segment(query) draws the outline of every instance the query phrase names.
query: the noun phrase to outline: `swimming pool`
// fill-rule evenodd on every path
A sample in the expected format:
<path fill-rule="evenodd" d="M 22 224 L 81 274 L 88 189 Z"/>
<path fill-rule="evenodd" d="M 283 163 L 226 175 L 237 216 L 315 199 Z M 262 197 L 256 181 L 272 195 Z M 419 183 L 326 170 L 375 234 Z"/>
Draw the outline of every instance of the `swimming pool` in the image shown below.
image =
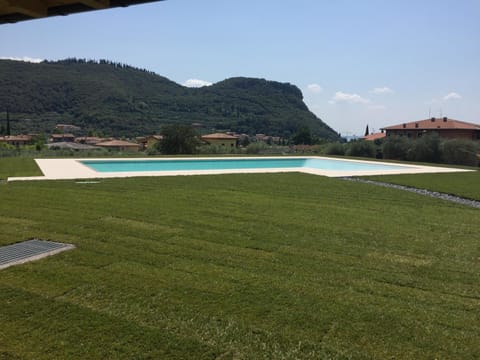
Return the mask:
<path fill-rule="evenodd" d="M 35 159 L 44 176 L 30 177 L 10 177 L 7 181 L 30 180 L 88 179 L 150 176 L 164 176 L 254 173 L 299 172 L 330 177 L 340 177 L 393 174 L 436 173 L 470 171 L 456 168 L 436 167 L 362 160 L 344 159 L 337 159 L 315 156 L 296 157 L 292 156 L 278 156 L 274 157 L 242 157 L 228 158 L 224 157 L 206 158 L 176 158 L 96 159 Z"/>
<path fill-rule="evenodd" d="M 130 160 L 84 160 L 80 162 L 97 172 L 105 173 L 116 172 L 147 172 L 152 171 L 156 172 L 173 171 L 226 170 L 259 169 L 301 169 L 306 168 L 313 169 L 343 171 L 382 171 L 404 169 L 409 166 L 370 162 L 350 161 L 337 159 L 315 158 L 214 158 L 212 159 L 182 159 Z"/>

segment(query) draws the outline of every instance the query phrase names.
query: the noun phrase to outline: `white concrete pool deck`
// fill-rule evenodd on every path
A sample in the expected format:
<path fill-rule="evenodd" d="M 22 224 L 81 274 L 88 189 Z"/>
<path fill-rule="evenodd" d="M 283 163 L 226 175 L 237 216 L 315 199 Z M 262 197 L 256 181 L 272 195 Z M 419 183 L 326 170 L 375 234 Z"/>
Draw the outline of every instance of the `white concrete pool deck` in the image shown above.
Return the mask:
<path fill-rule="evenodd" d="M 254 169 L 233 169 L 211 170 L 154 171 L 118 172 L 98 172 L 81 163 L 81 161 L 92 160 L 176 160 L 200 160 L 229 159 L 256 159 L 253 157 L 231 157 L 227 158 L 217 157 L 173 158 L 121 158 L 55 159 L 35 159 L 44 176 L 20 177 L 9 177 L 7 181 L 36 180 L 72 180 L 110 178 L 118 178 L 152 176 L 167 176 L 221 174 L 260 173 L 300 172 L 317 175 L 332 177 L 407 174 L 432 173 L 459 172 L 466 172 L 472 170 L 467 170 L 455 168 L 427 166 L 360 160 L 356 160 L 332 158 L 313 156 L 305 156 L 304 158 L 325 159 L 364 163 L 392 165 L 398 166 L 398 169 L 387 170 L 347 171 L 315 169 L 306 167 L 298 168 L 276 168 Z M 259 157 L 259 159 L 277 159 L 281 157 Z M 297 159 L 300 157 L 287 157 L 281 156 L 282 159 Z"/>

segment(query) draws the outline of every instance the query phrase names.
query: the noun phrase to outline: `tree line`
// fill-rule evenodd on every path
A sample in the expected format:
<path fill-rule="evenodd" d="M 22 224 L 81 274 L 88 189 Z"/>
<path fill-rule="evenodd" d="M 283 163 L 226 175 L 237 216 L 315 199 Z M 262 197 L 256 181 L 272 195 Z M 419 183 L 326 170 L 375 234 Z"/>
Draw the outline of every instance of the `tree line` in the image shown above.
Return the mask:
<path fill-rule="evenodd" d="M 460 139 L 445 139 L 439 136 L 438 133 L 433 132 L 415 140 L 401 136 L 391 136 L 373 141 L 358 140 L 347 143 L 331 143 L 325 148 L 325 153 L 331 155 L 343 155 L 395 160 L 451 164 L 471 166 L 479 166 L 480 142 L 472 140 Z"/>

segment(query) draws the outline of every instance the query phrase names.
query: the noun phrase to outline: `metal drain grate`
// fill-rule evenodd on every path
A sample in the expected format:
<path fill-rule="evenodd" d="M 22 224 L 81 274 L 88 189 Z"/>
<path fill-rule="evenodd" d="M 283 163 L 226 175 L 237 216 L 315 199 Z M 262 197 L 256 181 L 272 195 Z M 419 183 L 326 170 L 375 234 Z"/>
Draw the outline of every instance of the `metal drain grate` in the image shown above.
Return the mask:
<path fill-rule="evenodd" d="M 0 270 L 10 266 L 36 260 L 68 250 L 73 249 L 74 245 L 55 242 L 36 239 L 26 241 L 6 246 L 0 247 Z"/>

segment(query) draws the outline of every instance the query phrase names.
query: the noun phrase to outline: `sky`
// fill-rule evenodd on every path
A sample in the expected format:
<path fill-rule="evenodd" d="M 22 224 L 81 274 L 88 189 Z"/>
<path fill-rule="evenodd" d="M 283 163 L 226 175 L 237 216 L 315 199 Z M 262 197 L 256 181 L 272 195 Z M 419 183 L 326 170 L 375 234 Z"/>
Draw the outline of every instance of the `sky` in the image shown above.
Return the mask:
<path fill-rule="evenodd" d="M 439 116 L 480 124 L 480 0 L 197 0 L 168 0 L 147 4 L 9 24 L 0 25 L 0 58 L 15 58 L 33 61 L 41 59 L 56 60 L 72 57 L 92 59 L 106 59 L 147 69 L 185 86 L 205 86 L 236 75 L 291 83 L 301 89 L 308 108 L 336 131 L 345 136 L 363 135 L 368 124 L 371 132 L 386 126 Z"/>

